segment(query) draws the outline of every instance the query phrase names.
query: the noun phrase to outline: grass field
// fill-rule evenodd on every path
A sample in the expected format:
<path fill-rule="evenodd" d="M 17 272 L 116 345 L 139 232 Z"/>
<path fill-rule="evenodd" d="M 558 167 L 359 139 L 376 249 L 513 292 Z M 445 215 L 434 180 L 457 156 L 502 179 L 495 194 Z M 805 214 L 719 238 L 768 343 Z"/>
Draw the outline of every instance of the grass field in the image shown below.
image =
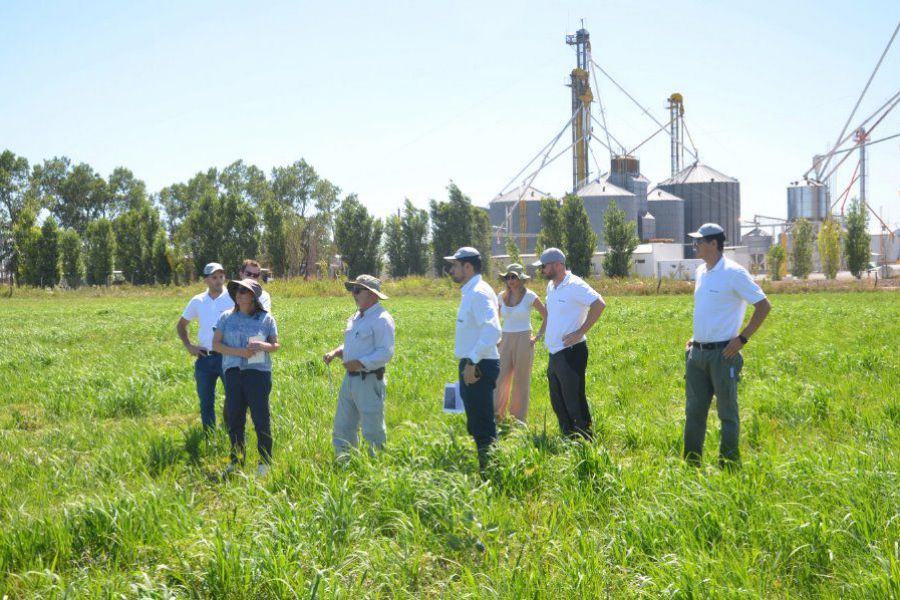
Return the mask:
<path fill-rule="evenodd" d="M 265 481 L 240 476 L 222 484 L 215 477 L 228 459 L 224 432 L 207 443 L 199 430 L 191 361 L 176 339 L 174 325 L 188 297 L 27 297 L 0 301 L 0 597 L 417 597 L 788 597 L 900 597 L 900 296 L 886 292 L 775 295 L 772 315 L 747 349 L 741 392 L 743 470 L 730 474 L 714 467 L 719 425 L 712 411 L 704 469 L 686 468 L 679 457 L 683 419 L 683 346 L 690 333 L 691 296 L 607 297 L 609 307 L 589 337 L 588 393 L 598 438 L 593 445 L 562 441 L 549 404 L 544 376 L 546 351 L 537 352 L 529 428 L 504 435 L 487 479 L 479 478 L 472 442 L 465 433 L 464 417 L 438 411 L 442 386 L 453 379 L 452 334 L 457 299 L 398 298 L 387 303 L 397 322 L 397 353 L 388 374 L 388 449 L 373 461 L 361 454 L 345 467 L 333 464 L 330 433 L 339 369 L 329 378 L 319 356 L 337 343 L 352 306 L 349 297 L 286 299 L 273 294 L 283 347 L 276 356 L 272 400 L 275 467 Z"/>

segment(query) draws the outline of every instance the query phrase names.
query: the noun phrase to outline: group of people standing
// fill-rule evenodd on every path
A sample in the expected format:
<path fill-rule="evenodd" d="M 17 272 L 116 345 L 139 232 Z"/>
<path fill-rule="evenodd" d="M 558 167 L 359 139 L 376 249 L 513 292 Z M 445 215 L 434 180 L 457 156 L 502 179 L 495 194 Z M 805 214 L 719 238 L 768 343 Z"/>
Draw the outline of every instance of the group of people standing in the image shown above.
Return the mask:
<path fill-rule="evenodd" d="M 601 295 L 584 280 L 567 270 L 565 253 L 555 247 L 544 250 L 534 266 L 548 282 L 545 302 L 527 287 L 528 275 L 523 265 L 511 264 L 501 273 L 505 286 L 498 295 L 482 277 L 482 257 L 476 249 L 464 246 L 446 258 L 451 278 L 461 286 L 461 300 L 457 311 L 454 349 L 468 432 L 475 442 L 480 469 L 484 470 L 497 437 L 497 423 L 510 416 L 518 422 L 526 423 L 536 342 L 543 340 L 549 354 L 546 374 L 551 404 L 563 435 L 592 440 L 592 421 L 585 384 L 589 353 L 586 336 L 607 307 Z M 209 290 L 192 298 L 178 323 L 178 333 L 187 350 L 196 357 L 195 375 L 203 425 L 213 428 L 215 381 L 221 377 L 225 385 L 225 416 L 232 445 L 231 471 L 243 462 L 246 413 L 249 407 L 257 434 L 260 459 L 258 475 L 265 475 L 272 451 L 268 396 L 271 389 L 271 354 L 279 349 L 277 326 L 271 314 L 271 300 L 259 284 L 259 263 L 245 260 L 239 280 L 230 281 L 224 294 L 224 269 L 217 263 L 208 264 L 203 273 Z M 690 464 L 700 463 L 708 413 L 714 394 L 722 427 L 719 462 L 735 464 L 739 462 L 737 386 L 744 360 L 740 352 L 765 319 L 771 307 L 765 295 L 743 267 L 723 256 L 725 236 L 721 226 L 709 223 L 691 234 L 698 257 L 705 262 L 697 268 L 694 298 L 693 335 L 686 346 L 684 456 Z M 345 372 L 338 394 L 332 433 L 335 454 L 341 459 L 357 446 L 360 426 L 371 455 L 386 443 L 385 404 L 387 383 L 386 369 L 395 351 L 395 323 L 380 301 L 388 299 L 375 276 L 361 275 L 345 284 L 357 307 L 344 328 L 343 343 L 322 356 L 327 365 L 340 358 Z M 192 345 L 187 333 L 187 323 L 199 320 L 198 345 Z M 751 320 L 741 330 L 747 303 L 755 305 Z M 542 317 L 539 331 L 533 335 L 532 311 Z"/>

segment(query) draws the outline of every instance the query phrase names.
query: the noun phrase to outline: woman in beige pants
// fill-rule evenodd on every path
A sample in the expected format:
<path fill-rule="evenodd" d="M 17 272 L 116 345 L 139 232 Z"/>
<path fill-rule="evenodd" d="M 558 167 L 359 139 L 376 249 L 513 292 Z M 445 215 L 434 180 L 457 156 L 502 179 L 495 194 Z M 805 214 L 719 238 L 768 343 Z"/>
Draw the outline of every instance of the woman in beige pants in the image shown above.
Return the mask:
<path fill-rule="evenodd" d="M 500 371 L 495 389 L 494 402 L 495 415 L 498 421 L 506 417 L 507 410 L 517 420 L 522 423 L 526 423 L 529 401 L 531 373 L 534 357 L 534 343 L 543 337 L 546 324 L 546 310 L 536 293 L 526 288 L 524 283 L 530 278 L 521 265 L 514 263 L 507 266 L 506 270 L 500 274 L 505 281 L 506 289 L 500 292 L 498 299 L 502 323 L 502 337 L 499 345 L 500 359 Z M 531 317 L 532 308 L 541 315 L 542 321 L 541 328 L 536 336 L 532 336 Z"/>

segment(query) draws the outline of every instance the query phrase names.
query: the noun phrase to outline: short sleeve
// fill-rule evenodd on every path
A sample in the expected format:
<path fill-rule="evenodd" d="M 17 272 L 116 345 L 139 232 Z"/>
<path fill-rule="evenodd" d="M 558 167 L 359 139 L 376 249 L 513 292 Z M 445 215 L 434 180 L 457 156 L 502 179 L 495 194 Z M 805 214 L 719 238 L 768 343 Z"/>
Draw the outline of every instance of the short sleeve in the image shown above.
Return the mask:
<path fill-rule="evenodd" d="M 755 304 L 767 297 L 760 287 L 752 278 L 748 271 L 742 268 L 735 270 L 732 279 L 732 286 L 736 294 L 745 301 L 750 304 Z"/>
<path fill-rule="evenodd" d="M 182 318 L 189 321 L 199 318 L 199 314 L 198 307 L 199 303 L 196 298 L 192 298 L 184 310 L 182 314 Z"/>
<path fill-rule="evenodd" d="M 213 328 L 215 330 L 220 330 L 224 331 L 226 321 L 231 314 L 231 309 L 222 313 L 218 318 L 216 323 Z"/>
<path fill-rule="evenodd" d="M 274 337 L 278 337 L 278 333 L 276 321 L 272 315 L 268 313 L 266 318 L 268 325 L 268 333 L 267 337 L 269 338 Z"/>
<path fill-rule="evenodd" d="M 582 281 L 579 284 L 576 289 L 575 299 L 580 303 L 586 306 L 589 306 L 598 300 L 602 300 L 602 296 L 597 291 L 590 287 L 587 283 Z"/>
<path fill-rule="evenodd" d="M 537 294 L 533 291 L 529 289 L 526 294 L 524 299 L 526 306 L 531 307 L 538 298 Z"/>

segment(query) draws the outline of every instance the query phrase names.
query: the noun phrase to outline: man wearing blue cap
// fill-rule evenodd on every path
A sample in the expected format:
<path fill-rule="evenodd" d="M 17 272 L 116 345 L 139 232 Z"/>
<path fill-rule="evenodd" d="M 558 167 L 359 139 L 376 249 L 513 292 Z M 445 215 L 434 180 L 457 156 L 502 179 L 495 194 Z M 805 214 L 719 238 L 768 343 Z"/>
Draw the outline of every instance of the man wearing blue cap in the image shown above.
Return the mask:
<path fill-rule="evenodd" d="M 479 251 L 471 247 L 461 247 L 451 256 L 443 257 L 451 264 L 449 273 L 454 281 L 461 284 L 462 299 L 457 314 L 455 341 L 455 356 L 458 360 L 459 387 L 467 417 L 467 429 L 474 439 L 478 455 L 479 467 L 483 471 L 487 465 L 488 453 L 497 436 L 493 402 L 493 394 L 499 371 L 499 354 L 497 346 L 501 336 L 497 297 L 490 285 L 481 278 L 482 260 Z"/>
<path fill-rule="evenodd" d="M 687 342 L 685 386 L 686 396 L 684 439 L 684 457 L 691 464 L 700 465 L 706 430 L 707 418 L 713 395 L 717 398 L 717 410 L 721 424 L 719 466 L 739 464 L 739 411 L 737 399 L 737 389 L 743 362 L 742 349 L 764 321 L 771 307 L 764 293 L 743 267 L 723 255 L 725 236 L 724 229 L 716 223 L 705 223 L 696 232 L 688 234 L 692 238 L 697 257 L 705 261 L 696 269 L 693 320 L 693 338 Z M 754 305 L 754 312 L 746 327 L 741 331 L 747 303 Z"/>
<path fill-rule="evenodd" d="M 557 248 L 547 248 L 533 265 L 539 268 L 544 278 L 549 280 L 546 299 L 547 321 L 545 333 L 545 344 L 549 352 L 547 373 L 551 403 L 563 434 L 571 437 L 578 436 L 592 440 L 592 421 L 586 396 L 585 379 L 588 356 L 586 334 L 599 318 L 605 307 L 602 296 L 579 277 L 566 269 L 566 258 L 563 252 Z"/>
<path fill-rule="evenodd" d="M 196 358 L 194 366 L 194 373 L 199 400 L 202 424 L 206 428 L 215 428 L 215 399 L 216 381 L 223 378 L 221 353 L 213 351 L 213 342 L 214 328 L 220 316 L 224 311 L 234 308 L 234 302 L 224 288 L 225 272 L 221 264 L 213 262 L 206 265 L 203 270 L 204 280 L 208 288 L 205 292 L 196 295 L 189 302 L 176 326 L 177 333 L 182 343 L 189 353 Z M 187 328 L 192 320 L 198 320 L 198 344 L 194 345 L 190 339 Z"/>

